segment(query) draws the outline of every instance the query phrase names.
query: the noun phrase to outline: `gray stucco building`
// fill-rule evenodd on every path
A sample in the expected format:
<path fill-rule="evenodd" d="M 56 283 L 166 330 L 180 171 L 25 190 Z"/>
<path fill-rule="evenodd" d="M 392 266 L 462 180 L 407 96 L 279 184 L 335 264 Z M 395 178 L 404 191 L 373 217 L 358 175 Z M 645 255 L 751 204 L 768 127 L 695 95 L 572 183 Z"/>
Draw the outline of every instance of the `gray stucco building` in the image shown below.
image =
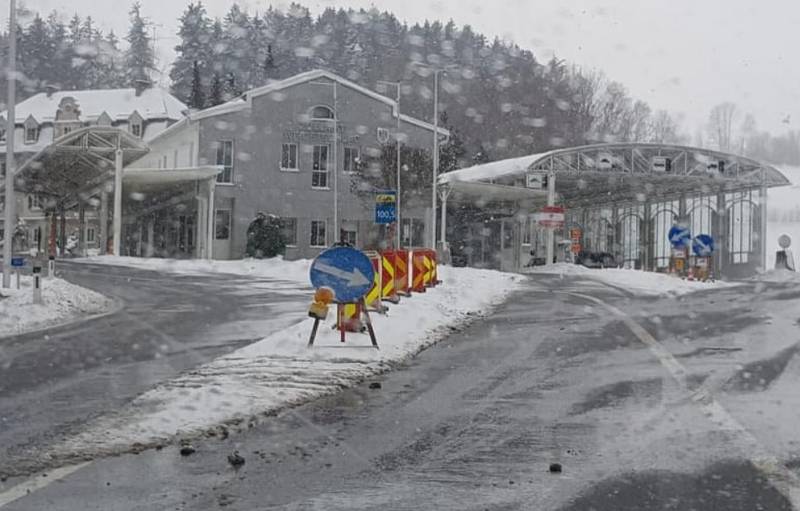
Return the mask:
<path fill-rule="evenodd" d="M 383 235 L 374 223 L 374 206 L 352 191 L 353 170 L 365 156 L 380 154 L 381 145 L 393 143 L 397 135 L 406 146 L 430 150 L 433 144 L 433 125 L 401 114 L 398 133 L 398 106 L 396 101 L 326 71 L 316 70 L 249 91 L 236 100 L 205 110 L 194 112 L 148 141 L 150 153 L 130 167 L 176 169 L 218 164 L 221 168 L 213 193 L 213 236 L 197 236 L 195 232 L 204 232 L 203 226 L 194 226 L 191 219 L 204 217 L 191 213 L 196 204 L 183 207 L 182 216 L 191 225 L 182 225 L 184 253 L 219 259 L 235 259 L 245 256 L 247 227 L 259 211 L 284 218 L 289 246 L 286 253 L 287 259 L 313 257 L 335 241 L 334 188 L 338 188 L 338 228 L 343 238 L 361 247 L 375 246 Z M 403 245 L 422 246 L 431 225 L 429 200 L 402 204 L 402 224 Z M 138 236 L 147 240 L 154 229 L 145 224 L 164 220 L 149 218 L 128 227 L 127 239 Z M 134 244 L 145 255 L 147 242 Z M 447 131 L 439 128 L 440 138 L 448 137 Z M 334 143 L 334 125 L 338 134 Z"/>

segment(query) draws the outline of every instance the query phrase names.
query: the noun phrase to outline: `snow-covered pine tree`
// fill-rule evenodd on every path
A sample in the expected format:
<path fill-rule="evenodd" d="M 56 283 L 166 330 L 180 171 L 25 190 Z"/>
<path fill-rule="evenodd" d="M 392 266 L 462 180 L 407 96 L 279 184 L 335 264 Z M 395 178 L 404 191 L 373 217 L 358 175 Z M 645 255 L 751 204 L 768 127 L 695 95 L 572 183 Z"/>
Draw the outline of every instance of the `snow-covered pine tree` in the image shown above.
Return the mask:
<path fill-rule="evenodd" d="M 176 56 L 170 72 L 170 78 L 172 82 L 171 92 L 181 100 L 191 103 L 191 97 L 195 89 L 195 68 L 199 66 L 200 86 L 203 90 L 210 85 L 211 67 L 213 48 L 216 43 L 213 39 L 212 23 L 202 2 L 198 1 L 189 4 L 180 19 L 180 25 L 178 33 L 180 40 L 179 44 L 175 46 Z"/>
<path fill-rule="evenodd" d="M 138 81 L 151 81 L 151 72 L 155 71 L 155 59 L 152 46 L 151 39 L 148 35 L 147 28 L 147 22 L 142 16 L 140 2 L 136 1 L 133 4 L 129 13 L 131 24 L 126 39 L 130 45 L 125 54 L 125 67 L 126 75 L 129 85 L 133 85 Z"/>
<path fill-rule="evenodd" d="M 200 66 L 200 61 L 195 61 L 193 65 L 191 87 L 188 104 L 189 107 L 195 109 L 201 109 L 206 106 L 205 95 L 203 89 L 203 87 Z"/>

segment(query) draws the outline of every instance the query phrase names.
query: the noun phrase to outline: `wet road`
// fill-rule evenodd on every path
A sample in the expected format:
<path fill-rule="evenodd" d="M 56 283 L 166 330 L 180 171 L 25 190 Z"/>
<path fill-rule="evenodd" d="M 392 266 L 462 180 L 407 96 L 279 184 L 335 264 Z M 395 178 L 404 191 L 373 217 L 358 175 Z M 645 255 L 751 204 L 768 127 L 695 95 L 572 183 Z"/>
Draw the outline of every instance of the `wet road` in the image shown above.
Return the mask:
<path fill-rule="evenodd" d="M 429 349 L 401 369 L 337 395 L 295 409 L 226 438 L 194 442 L 197 453 L 181 458 L 176 447 L 93 462 L 64 477 L 38 490 L 1 508 L 5 511 L 48 509 L 70 510 L 355 509 L 445 509 L 622 510 L 656 509 L 791 510 L 789 496 L 797 497 L 797 471 L 800 466 L 800 435 L 796 428 L 800 408 L 797 315 L 790 287 L 756 284 L 675 298 L 637 298 L 624 291 L 581 280 L 538 276 L 494 314 Z M 225 458 L 236 449 L 247 459 L 245 465 L 235 470 Z M 562 463 L 562 473 L 550 473 L 551 463 Z"/>
<path fill-rule="evenodd" d="M 308 293 L 298 292 L 292 283 L 257 278 L 249 279 L 220 275 L 180 275 L 112 266 L 59 262 L 59 273 L 68 280 L 116 299 L 120 310 L 107 316 L 47 331 L 0 339 L 0 474 L 12 475 L 37 469 L 36 455 L 50 444 L 78 430 L 94 417 L 117 408 L 155 384 L 267 335 L 273 331 L 303 319 Z"/>

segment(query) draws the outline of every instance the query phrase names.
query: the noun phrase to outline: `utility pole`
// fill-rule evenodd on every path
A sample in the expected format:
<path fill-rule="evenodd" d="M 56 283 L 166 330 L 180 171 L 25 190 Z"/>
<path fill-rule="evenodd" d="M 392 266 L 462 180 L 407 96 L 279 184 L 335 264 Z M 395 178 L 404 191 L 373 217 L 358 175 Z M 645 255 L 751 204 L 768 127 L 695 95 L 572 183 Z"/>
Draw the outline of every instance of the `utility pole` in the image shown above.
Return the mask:
<path fill-rule="evenodd" d="M 4 181 L 5 187 L 4 230 L 3 263 L 3 288 L 9 288 L 11 284 L 11 261 L 13 254 L 13 241 L 16 224 L 16 203 L 14 182 L 15 168 L 14 150 L 15 130 L 16 76 L 16 0 L 10 0 L 9 27 L 9 44 L 8 59 L 6 71 L 8 92 L 7 107 L 6 150 L 6 169 Z"/>
<path fill-rule="evenodd" d="M 401 149 L 400 134 L 401 126 L 400 111 L 401 89 L 402 82 L 397 82 L 377 81 L 381 85 L 391 85 L 396 87 L 396 113 L 397 117 L 395 139 L 396 137 L 396 195 L 396 243 L 395 248 L 401 249 L 401 232 L 402 228 L 401 215 Z"/>
<path fill-rule="evenodd" d="M 439 168 L 439 135 L 438 131 L 439 111 L 438 102 L 439 84 L 438 86 L 440 69 L 434 69 L 434 135 L 433 158 L 432 200 L 431 244 L 431 249 L 436 250 L 436 228 L 438 172 Z"/>

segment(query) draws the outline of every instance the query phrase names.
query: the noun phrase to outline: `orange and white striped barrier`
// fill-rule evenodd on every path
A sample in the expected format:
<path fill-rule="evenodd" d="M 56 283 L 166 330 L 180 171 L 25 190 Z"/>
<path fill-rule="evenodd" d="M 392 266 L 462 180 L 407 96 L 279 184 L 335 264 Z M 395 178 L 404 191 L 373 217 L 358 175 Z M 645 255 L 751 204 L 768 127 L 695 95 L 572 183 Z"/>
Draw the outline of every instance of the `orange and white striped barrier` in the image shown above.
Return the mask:
<path fill-rule="evenodd" d="M 429 269 L 426 268 L 426 259 L 424 249 L 411 251 L 411 256 L 412 268 L 410 280 L 411 280 L 411 289 L 413 292 L 424 293 L 426 290 L 426 278 L 430 278 Z"/>
<path fill-rule="evenodd" d="M 400 249 L 394 250 L 395 264 L 395 292 L 399 295 L 410 296 L 409 263 L 409 251 Z"/>

